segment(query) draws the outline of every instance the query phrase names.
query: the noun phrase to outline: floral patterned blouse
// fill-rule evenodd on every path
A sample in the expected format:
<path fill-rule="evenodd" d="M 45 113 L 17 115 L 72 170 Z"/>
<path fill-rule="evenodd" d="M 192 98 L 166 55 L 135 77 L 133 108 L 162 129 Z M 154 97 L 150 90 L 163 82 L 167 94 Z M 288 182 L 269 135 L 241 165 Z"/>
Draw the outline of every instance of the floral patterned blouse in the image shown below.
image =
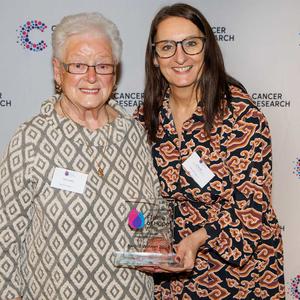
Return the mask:
<path fill-rule="evenodd" d="M 191 118 L 184 122 L 182 134 L 183 140 L 180 144 L 170 109 L 168 97 L 165 99 L 159 113 L 159 127 L 157 133 L 157 141 L 151 146 L 154 163 L 159 175 L 163 196 L 175 198 L 175 226 L 174 239 L 176 243 L 199 228 L 204 227 L 209 236 L 205 244 L 199 249 L 192 274 L 163 275 L 156 277 L 156 299 L 248 299 L 284 299 L 283 251 L 280 229 L 276 216 L 270 201 L 272 184 L 272 165 L 270 133 L 266 119 L 253 103 L 248 95 L 235 87 L 231 87 L 232 98 L 222 119 L 217 120 L 209 139 L 205 134 L 203 112 L 199 104 Z M 202 189 L 189 175 L 182 165 L 195 151 L 215 175 Z M 143 123 L 143 105 L 136 111 L 136 117 Z"/>

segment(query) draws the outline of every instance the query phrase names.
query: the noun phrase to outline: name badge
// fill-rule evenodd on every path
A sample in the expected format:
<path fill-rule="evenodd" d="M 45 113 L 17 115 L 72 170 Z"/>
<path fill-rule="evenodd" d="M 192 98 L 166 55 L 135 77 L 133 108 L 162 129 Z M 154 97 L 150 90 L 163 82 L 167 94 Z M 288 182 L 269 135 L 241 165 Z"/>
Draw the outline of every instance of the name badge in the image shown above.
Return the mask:
<path fill-rule="evenodd" d="M 191 156 L 185 161 L 183 162 L 183 166 L 184 168 L 198 185 L 202 188 L 215 176 L 214 174 L 207 166 L 202 160 L 196 152 L 193 152 Z"/>
<path fill-rule="evenodd" d="M 82 194 L 84 191 L 88 175 L 83 173 L 70 170 L 62 168 L 56 167 L 53 176 L 51 183 L 51 187 L 64 190 Z"/>

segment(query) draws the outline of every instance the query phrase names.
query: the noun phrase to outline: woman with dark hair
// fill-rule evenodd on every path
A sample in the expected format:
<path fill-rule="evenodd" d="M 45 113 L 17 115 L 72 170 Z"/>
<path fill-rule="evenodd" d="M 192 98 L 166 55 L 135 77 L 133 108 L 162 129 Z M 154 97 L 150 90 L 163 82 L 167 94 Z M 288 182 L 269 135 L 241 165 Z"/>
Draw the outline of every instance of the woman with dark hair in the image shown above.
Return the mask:
<path fill-rule="evenodd" d="M 280 228 L 271 203 L 272 168 L 270 132 L 265 116 L 259 111 L 242 85 L 226 73 L 221 52 L 210 26 L 204 16 L 194 7 L 184 4 L 175 4 L 162 8 L 153 19 L 148 40 L 146 55 L 146 81 L 144 105 L 138 108 L 136 116 L 146 128 L 149 141 L 152 145 L 152 154 L 160 179 L 162 196 L 175 199 L 174 235 L 176 256 L 183 264 L 182 268 L 161 267 L 151 269 L 157 273 L 156 299 L 284 299 L 283 249 Z"/>

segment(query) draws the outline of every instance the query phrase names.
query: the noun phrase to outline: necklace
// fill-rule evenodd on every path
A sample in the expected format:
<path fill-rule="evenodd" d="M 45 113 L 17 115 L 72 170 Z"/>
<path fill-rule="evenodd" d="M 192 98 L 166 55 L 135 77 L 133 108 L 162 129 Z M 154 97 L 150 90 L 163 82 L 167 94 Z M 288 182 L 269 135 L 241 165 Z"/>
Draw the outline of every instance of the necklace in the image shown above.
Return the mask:
<path fill-rule="evenodd" d="M 105 176 L 104 175 L 104 170 L 101 166 L 101 159 L 100 161 L 96 161 L 97 169 L 97 174 L 101 177 Z M 74 122 L 76 123 L 64 110 L 62 106 L 62 99 L 59 99 L 59 106 L 62 113 L 64 117 L 68 118 Z M 110 132 L 111 126 L 109 126 L 109 131 L 106 138 L 106 142 L 103 147 L 103 154 L 104 154 L 108 145 L 108 140 L 110 136 Z M 107 124 L 110 124 L 110 119 L 106 104 L 105 104 L 104 108 L 107 120 Z M 83 134 L 82 135 L 82 136 L 86 145 L 88 149 L 92 150 L 90 145 Z"/>

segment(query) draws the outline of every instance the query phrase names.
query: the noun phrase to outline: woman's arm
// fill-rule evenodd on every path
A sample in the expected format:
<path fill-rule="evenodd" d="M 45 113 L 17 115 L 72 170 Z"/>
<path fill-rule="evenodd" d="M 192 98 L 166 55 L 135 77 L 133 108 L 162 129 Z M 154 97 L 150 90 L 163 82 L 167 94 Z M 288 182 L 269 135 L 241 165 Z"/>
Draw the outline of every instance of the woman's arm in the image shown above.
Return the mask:
<path fill-rule="evenodd" d="M 24 136 L 24 132 L 21 128 L 13 137 L 7 149 L 5 154 L 0 163 L 0 263 L 0 291 L 1 299 L 11 299 L 11 297 L 18 297 L 15 299 L 20 299 L 21 292 L 22 278 L 20 272 L 20 266 L 21 244 L 24 239 L 24 235 L 30 222 L 28 211 L 31 205 L 33 196 L 32 191 L 29 186 L 28 176 L 30 167 L 34 157 L 32 145 L 26 144 Z"/>
<path fill-rule="evenodd" d="M 243 111 L 235 123 L 232 130 L 225 143 L 227 156 L 224 162 L 225 167 L 230 175 L 230 186 L 227 187 L 228 192 L 228 196 L 219 201 L 220 209 L 215 221 L 207 224 L 205 227 L 209 236 L 205 246 L 210 248 L 217 252 L 224 260 L 233 265 L 242 266 L 248 261 L 255 250 L 262 237 L 263 215 L 270 203 L 272 183 L 272 159 L 270 133 L 267 122 L 262 113 L 253 106 Z M 270 222 L 276 222 L 275 218 Z"/>

